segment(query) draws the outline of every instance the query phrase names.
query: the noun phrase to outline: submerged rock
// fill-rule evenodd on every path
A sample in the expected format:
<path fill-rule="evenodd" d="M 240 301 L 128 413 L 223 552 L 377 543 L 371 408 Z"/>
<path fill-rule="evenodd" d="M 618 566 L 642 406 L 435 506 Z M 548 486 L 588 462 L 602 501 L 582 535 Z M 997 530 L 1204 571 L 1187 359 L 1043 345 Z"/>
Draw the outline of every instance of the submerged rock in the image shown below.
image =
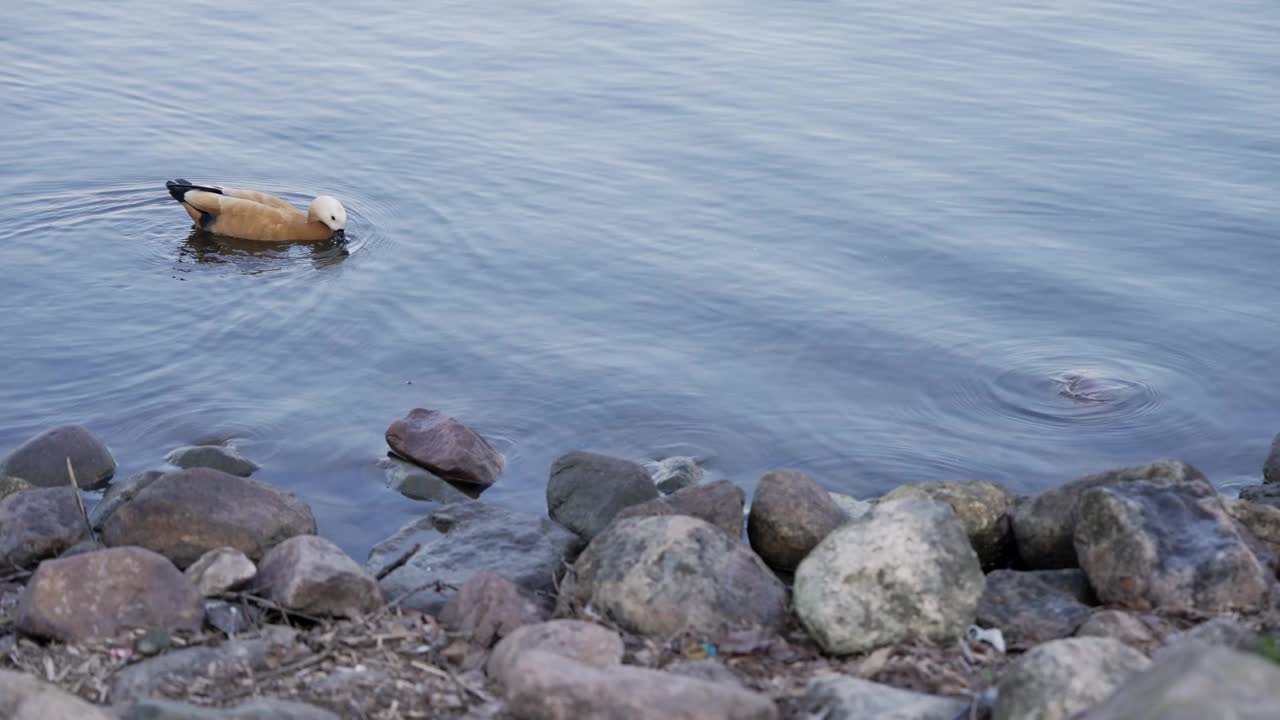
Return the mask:
<path fill-rule="evenodd" d="M 8 720 L 109 720 L 110 716 L 95 706 L 55 686 L 41 681 L 29 675 L 7 670 L 0 670 L 0 716 Z"/>
<path fill-rule="evenodd" d="M 1158 659 L 1146 671 L 1129 677 L 1114 693 L 1082 716 L 1084 720 L 1202 720 L 1206 718 L 1230 718 L 1234 720 L 1271 720 L 1280 706 L 1280 667 L 1256 655 L 1222 648 L 1189 648 Z"/>
<path fill-rule="evenodd" d="M 28 440 L 0 461 L 0 475 L 20 478 L 36 486 L 49 487 L 67 486 L 71 483 L 66 463 L 70 459 L 77 485 L 82 489 L 94 489 L 109 480 L 115 472 L 116 464 L 109 450 L 92 432 L 78 425 L 66 425 L 46 431 Z"/>
<path fill-rule="evenodd" d="M 410 499 L 442 503 L 471 501 L 479 492 L 468 491 L 421 467 L 392 458 L 386 458 L 379 463 L 385 474 L 389 487 Z M 480 486 L 469 486 L 478 489 Z"/>
<path fill-rule="evenodd" d="M 183 572 L 193 583 L 202 596 L 209 597 L 219 595 L 243 585 L 253 578 L 257 571 L 254 563 L 238 550 L 228 547 L 222 547 L 209 550 Z"/>
<path fill-rule="evenodd" d="M 986 480 L 970 481 L 925 481 L 900 486 L 884 496 L 882 501 L 911 496 L 925 496 L 948 504 L 957 515 L 984 568 L 988 569 L 1005 566 L 1013 549 L 1013 536 L 1010 515 L 1012 508 L 1012 496 L 1002 485 Z"/>
<path fill-rule="evenodd" d="M 33 489 L 11 495 L 0 501 L 0 566 L 7 569 L 31 567 L 43 559 L 56 557 L 69 548 L 89 538 L 89 532 L 76 500 L 75 491 L 68 486 Z"/>
<path fill-rule="evenodd" d="M 722 529 L 731 537 L 740 538 L 743 534 L 745 495 L 743 490 L 728 480 L 722 480 L 702 485 L 696 485 L 679 490 L 670 495 L 627 507 L 617 513 L 615 520 L 627 518 L 672 515 L 686 515 L 704 520 Z"/>
<path fill-rule="evenodd" d="M 507 684 L 511 667 L 522 654 L 529 651 L 540 651 L 568 658 L 588 666 L 602 668 L 621 664 L 625 646 L 618 633 L 597 624 L 573 619 L 561 619 L 523 626 L 510 633 L 495 646 L 486 665 L 486 673 L 503 687 Z"/>
<path fill-rule="evenodd" d="M 847 521 L 847 516 L 815 480 L 800 472 L 791 470 L 779 470 L 767 473 L 759 480 L 754 493 L 747 523 L 748 536 L 752 547 L 769 566 L 786 571 L 794 570 L 810 551 L 832 531 Z"/>
<path fill-rule="evenodd" d="M 629 506 L 656 499 L 658 492 L 642 466 L 630 461 L 584 451 L 574 451 L 561 456 L 553 464 L 546 492 L 548 513 L 552 519 L 589 540 L 604 529 L 620 510 Z"/>
<path fill-rule="evenodd" d="M 376 579 L 331 541 L 314 535 L 299 535 L 288 539 L 271 549 L 262 560 L 253 582 L 254 589 L 283 608 L 314 616 L 356 617 L 380 608 L 384 599 Z"/>
<path fill-rule="evenodd" d="M 1147 668 L 1150 662 L 1144 655 L 1116 640 L 1090 637 L 1057 640 L 1037 646 L 1021 656 L 1006 669 L 998 684 L 998 694 L 993 711 L 993 720 L 1063 720 L 1088 709 L 1130 680 L 1131 676 Z"/>
<path fill-rule="evenodd" d="M 664 494 L 670 494 L 687 487 L 698 484 L 702 480 L 704 473 L 696 459 L 689 457 L 669 457 L 654 463 L 652 479 L 658 490 Z"/>
<path fill-rule="evenodd" d="M 405 417 L 392 423 L 386 431 L 386 442 L 396 453 L 446 479 L 483 486 L 492 485 L 505 469 L 505 458 L 481 436 L 458 421 L 435 410 L 416 408 Z"/>
<path fill-rule="evenodd" d="M 967 716 L 968 702 L 960 700 L 905 690 L 847 675 L 826 675 L 810 681 L 798 705 L 799 717 L 844 720 L 876 719 L 881 720 L 953 720 Z"/>
<path fill-rule="evenodd" d="M 979 603 L 976 619 L 978 626 L 999 628 L 1010 646 L 1028 646 L 1071 635 L 1090 616 L 1090 608 L 1073 594 L 1062 589 L 1057 582 L 1044 576 L 1057 573 L 1083 574 L 1076 570 L 1058 571 L 1029 571 L 997 570 L 986 575 L 986 589 Z"/>
<path fill-rule="evenodd" d="M 200 467 L 216 469 L 234 475 L 247 477 L 260 468 L 258 464 L 242 456 L 233 448 L 214 445 L 195 445 L 180 447 L 173 450 L 165 457 L 167 462 L 180 468 L 186 469 Z"/>

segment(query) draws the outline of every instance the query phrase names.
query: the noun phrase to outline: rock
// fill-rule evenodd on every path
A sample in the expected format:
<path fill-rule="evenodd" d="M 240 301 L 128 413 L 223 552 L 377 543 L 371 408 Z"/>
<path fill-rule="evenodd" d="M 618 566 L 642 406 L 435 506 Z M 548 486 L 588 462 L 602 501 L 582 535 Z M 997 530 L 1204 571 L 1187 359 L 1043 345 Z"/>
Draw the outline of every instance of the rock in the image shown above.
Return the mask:
<path fill-rule="evenodd" d="M 1144 652 L 1158 644 L 1159 639 L 1154 631 L 1136 614 L 1121 610 L 1105 609 L 1093 613 L 1076 631 L 1077 637 L 1100 637 L 1111 638 Z"/>
<path fill-rule="evenodd" d="M 704 520 L 720 528 L 733 538 L 741 538 L 743 534 L 745 494 L 743 490 L 728 480 L 722 480 L 702 485 L 696 485 L 679 490 L 670 495 L 627 507 L 617 513 L 615 520 L 623 518 L 674 515 L 686 515 Z"/>
<path fill-rule="evenodd" d="M 0 669 L 0 718 L 7 720 L 110 720 L 110 716 L 91 704 L 54 686 L 22 673 Z"/>
<path fill-rule="evenodd" d="M 76 482 L 81 489 L 95 489 L 111 478 L 117 466 L 108 448 L 86 428 L 75 425 L 66 425 L 46 431 L 26 441 L 0 462 L 0 476 L 14 476 L 40 487 L 60 487 L 69 485 L 70 479 L 67 468 L 68 457 L 74 470 Z"/>
<path fill-rule="evenodd" d="M 0 500 L 0 566 L 6 569 L 31 567 L 43 559 L 56 557 L 65 550 L 88 538 L 89 533 L 76 501 L 75 491 L 69 487 L 38 488 L 14 494 Z"/>
<path fill-rule="evenodd" d="M 602 531 L 621 509 L 657 498 L 657 490 L 642 466 L 634 462 L 583 451 L 574 451 L 561 456 L 553 465 L 546 491 L 549 515 L 552 519 L 589 540 Z"/>
<path fill-rule="evenodd" d="M 271 698 L 261 698 L 229 708 L 217 708 L 200 706 L 157 698 L 149 698 L 133 704 L 122 716 L 122 720 L 339 720 L 339 716 L 327 710 L 308 704 Z"/>
<path fill-rule="evenodd" d="M 193 583 L 199 592 L 206 597 L 216 596 L 244 585 L 255 576 L 257 570 L 253 562 L 238 550 L 230 547 L 222 547 L 209 550 L 183 572 Z"/>
<path fill-rule="evenodd" d="M 538 604 L 526 597 L 514 583 L 493 573 L 482 572 L 469 578 L 445 606 L 439 617 L 440 622 L 448 631 L 474 645 L 487 649 L 520 627 L 539 622 L 544 619 Z"/>
<path fill-rule="evenodd" d="M 1129 681 L 1131 675 L 1146 669 L 1150 662 L 1144 655 L 1115 639 L 1086 637 L 1055 640 L 1035 647 L 1011 663 L 999 681 L 993 716 L 994 720 L 1060 720 L 1086 710 Z"/>
<path fill-rule="evenodd" d="M 513 663 L 524 653 L 535 650 L 569 658 L 584 665 L 602 668 L 621 664 L 625 646 L 618 633 L 597 624 L 571 619 L 560 619 L 519 627 L 498 642 L 487 661 L 486 673 L 501 686 L 505 686 Z"/>
<path fill-rule="evenodd" d="M 90 540 L 86 539 L 81 541 L 67 549 L 58 555 L 59 559 L 101 550 L 106 549 L 103 544 L 95 540 Z"/>
<path fill-rule="evenodd" d="M 582 542 L 571 532 L 548 519 L 525 513 L 518 513 L 476 502 L 447 504 L 425 517 L 405 525 L 394 535 L 372 548 L 366 568 L 380 579 L 380 583 L 388 600 L 402 599 L 400 606 L 438 614 L 455 592 L 470 576 L 487 571 L 506 577 L 525 590 L 538 596 L 551 597 L 555 591 L 554 581 L 563 571 L 564 562 L 575 557 Z"/>
<path fill-rule="evenodd" d="M 677 662 L 667 667 L 664 671 L 674 675 L 702 680 L 747 689 L 747 685 L 741 676 L 734 670 L 718 660 L 713 658 L 705 658 L 700 660 L 689 660 Z"/>
<path fill-rule="evenodd" d="M 1089 607 L 1070 594 L 1042 578 L 1043 574 L 1063 571 L 1030 571 L 996 570 L 986 576 L 986 589 L 978 605 L 976 623 L 983 628 L 999 627 L 1009 645 L 1024 647 L 1071 635 L 1090 615 Z"/>
<path fill-rule="evenodd" d="M 1273 484 L 1280 484 L 1280 433 L 1277 433 L 1274 437 L 1267 457 L 1264 463 L 1263 473 L 1264 483 Z"/>
<path fill-rule="evenodd" d="M 442 477 L 454 481 L 484 486 L 491 486 L 505 469 L 505 459 L 484 438 L 456 420 L 435 410 L 418 408 L 411 411 L 407 416 L 392 423 L 386 431 L 386 442 L 396 453 Z"/>
<path fill-rule="evenodd" d="M 1228 616 L 1219 616 L 1186 630 L 1169 635 L 1165 640 L 1164 646 L 1158 649 L 1152 656 L 1155 660 L 1188 648 L 1204 651 L 1210 648 L 1220 647 L 1235 650 L 1250 650 L 1258 643 L 1259 635 L 1254 628 L 1235 618 Z"/>
<path fill-rule="evenodd" d="M 671 457 L 655 462 L 652 474 L 653 481 L 659 491 L 664 494 L 670 494 L 684 488 L 698 484 L 703 479 L 704 471 L 694 458 L 688 457 Z"/>
<path fill-rule="evenodd" d="M 268 665 L 279 665 L 292 659 L 292 655 L 299 651 L 296 630 L 279 626 L 266 626 L 259 637 L 230 639 L 217 646 L 202 645 L 176 650 L 120 668 L 111 678 L 110 699 L 115 706 L 124 707 L 135 701 L 157 693 L 168 684 L 188 682 L 192 677 L 227 678 L 244 675 L 246 669 L 262 669 Z"/>
<path fill-rule="evenodd" d="M 253 581 L 253 586 L 257 592 L 284 608 L 313 616 L 357 617 L 380 608 L 383 603 L 382 593 L 376 579 L 331 541 L 314 535 L 299 535 L 290 538 L 271 549 L 262 560 Z"/>
<path fill-rule="evenodd" d="M 753 497 L 747 523 L 747 532 L 751 546 L 768 565 L 776 569 L 788 571 L 793 570 L 815 546 L 833 530 L 847 521 L 847 516 L 835 503 L 816 481 L 804 474 L 794 470 L 779 470 L 766 473 L 758 482 Z"/>
<path fill-rule="evenodd" d="M 950 640 L 961 636 L 974 620 L 985 583 L 980 564 L 957 517 L 947 505 L 924 498 L 909 498 L 879 503 L 869 516 L 845 525 L 828 535 L 800 565 L 795 574 L 794 606 L 801 623 L 828 654 L 851 654 L 910 639 Z"/>
<path fill-rule="evenodd" d="M 142 548 L 126 547 L 109 549 L 41 563 L 26 587 L 20 601 L 16 623 L 18 629 L 25 634 L 70 643 L 86 640 L 111 637 L 126 629 L 159 627 L 169 629 L 198 630 L 203 620 L 203 600 L 191 582 L 165 558 Z"/>
<path fill-rule="evenodd" d="M 1267 484 L 1246 487 L 1241 490 L 1239 496 L 1240 499 L 1256 504 L 1276 507 L 1280 507 L 1280 483 L 1269 483 Z"/>
<path fill-rule="evenodd" d="M 252 613 L 242 606 L 229 603 L 225 601 L 205 601 L 205 621 L 208 626 L 218 630 L 229 636 L 241 634 L 254 624 L 251 620 Z"/>
<path fill-rule="evenodd" d="M 636 720 L 774 720 L 778 717 L 776 708 L 766 696 L 734 687 L 631 666 L 614 666 L 602 669 L 588 666 L 564 657 L 534 650 L 521 654 L 509 675 L 506 696 L 510 715 L 523 720 L 610 720 L 617 718 Z"/>
<path fill-rule="evenodd" d="M 924 481 L 901 486 L 884 496 L 881 500 L 890 500 L 910 496 L 924 496 L 947 503 L 957 515 L 982 563 L 984 569 L 1006 566 L 1013 551 L 1013 538 L 1010 516 L 1012 501 L 1010 493 L 1003 486 L 990 481 L 978 480 L 974 481 Z"/>
<path fill-rule="evenodd" d="M 20 478 L 5 476 L 0 476 L 0 500 L 21 491 L 32 489 L 35 486 Z"/>
<path fill-rule="evenodd" d="M 859 519 L 869 514 L 873 510 L 875 503 L 870 501 L 860 500 L 844 494 L 833 492 L 827 493 L 835 503 L 846 514 L 846 522 Z"/>
<path fill-rule="evenodd" d="M 1261 504 L 1231 498 L 1223 497 L 1222 500 L 1227 510 L 1233 518 L 1245 527 L 1272 555 L 1280 557 L 1280 506 Z"/>
<path fill-rule="evenodd" d="M 293 536 L 316 533 L 316 523 L 309 507 L 294 495 L 257 481 L 206 468 L 195 468 L 166 474 L 154 480 L 106 518 L 102 531 L 102 540 L 109 546 L 134 545 L 148 548 L 165 555 L 181 568 L 189 566 L 211 549 L 226 546 L 239 550 L 252 560 L 259 560 L 274 546 Z"/>
<path fill-rule="evenodd" d="M 967 716 L 969 702 L 895 688 L 890 686 L 846 675 L 828 675 L 818 677 L 810 681 L 798 703 L 797 717 L 831 720 L 953 720 Z"/>
<path fill-rule="evenodd" d="M 579 602 L 590 605 L 626 628 L 637 633 L 667 637 L 683 632 L 712 636 L 732 627 L 778 628 L 786 619 L 786 589 L 761 560 L 739 541 L 704 521 L 686 515 L 620 519 L 595 538 L 575 564 L 575 591 Z"/>
<path fill-rule="evenodd" d="M 180 447 L 173 450 L 165 457 L 167 462 L 180 468 L 186 469 L 202 467 L 218 470 L 237 476 L 247 477 L 260 468 L 258 464 L 242 456 L 233 448 L 214 445 L 195 445 Z"/>
<path fill-rule="evenodd" d="M 1140 609 L 1157 608 L 1218 612 L 1256 607 L 1264 602 L 1274 581 L 1271 571 L 1259 560 L 1227 511 L 1212 485 L 1203 479 L 1189 479 L 1176 483 L 1135 479 L 1127 482 L 1092 488 L 1080 497 L 1075 535 L 1076 550 L 1082 567 L 1102 602 Z"/>
<path fill-rule="evenodd" d="M 1083 720 L 1201 720 L 1205 718 L 1230 718 L 1234 720 L 1271 720 L 1280 706 L 1280 667 L 1255 655 L 1222 648 L 1187 649 L 1159 659 L 1146 671 L 1128 678 L 1114 693 L 1083 716 Z"/>
<path fill-rule="evenodd" d="M 165 474 L 162 470 L 149 470 L 130 477 L 123 481 L 112 483 L 106 490 L 103 496 L 89 512 L 90 522 L 95 532 L 100 532 L 107 518 L 119 507 L 135 497 L 137 493 Z"/>
<path fill-rule="evenodd" d="M 461 488 L 425 469 L 393 458 L 386 458 L 378 464 L 383 468 L 387 481 L 388 487 L 411 499 L 442 503 L 471 501 L 476 495 L 469 492 L 464 492 L 464 488 L 477 486 L 465 486 Z"/>

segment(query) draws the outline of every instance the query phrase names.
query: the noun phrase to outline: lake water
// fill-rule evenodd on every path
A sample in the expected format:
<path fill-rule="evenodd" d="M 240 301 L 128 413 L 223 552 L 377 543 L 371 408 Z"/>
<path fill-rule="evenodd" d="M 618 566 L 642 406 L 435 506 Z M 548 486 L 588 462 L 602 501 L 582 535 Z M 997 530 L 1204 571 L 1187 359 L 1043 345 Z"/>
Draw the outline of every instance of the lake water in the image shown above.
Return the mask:
<path fill-rule="evenodd" d="M 805 469 L 829 488 L 866 497 L 921 479 L 990 478 L 1027 493 L 1097 470 L 1173 455 L 1197 464 L 1225 491 L 1257 480 L 1271 435 L 1280 428 L 1280 5 L 1273 0 L 1016 2 L 1001 0 L 826 2 L 282 2 L 107 3 L 6 3 L 0 25 L 0 452 L 57 423 L 84 422 L 111 446 L 124 476 L 157 464 L 174 445 L 225 438 L 265 467 L 256 477 L 295 490 L 315 508 L 321 531 L 356 556 L 428 507 L 387 490 L 380 468 L 386 425 L 415 405 L 442 409 L 487 435 L 508 456 L 509 472 L 483 497 L 499 505 L 545 513 L 544 485 L 554 457 L 580 447 L 640 460 L 691 454 L 750 491 L 762 471 L 781 466 Z M 302 204 L 317 192 L 338 196 L 350 211 L 350 248 L 264 247 L 197 235 L 162 185 L 173 177 L 274 191 Z"/>

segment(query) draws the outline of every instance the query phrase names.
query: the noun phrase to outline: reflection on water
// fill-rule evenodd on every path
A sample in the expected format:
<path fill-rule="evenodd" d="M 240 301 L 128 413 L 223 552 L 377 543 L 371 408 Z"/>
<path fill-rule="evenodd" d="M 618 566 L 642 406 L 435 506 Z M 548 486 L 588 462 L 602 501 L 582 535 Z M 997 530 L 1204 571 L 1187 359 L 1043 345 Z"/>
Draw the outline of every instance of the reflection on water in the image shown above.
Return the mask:
<path fill-rule="evenodd" d="M 318 242 L 302 243 L 266 243 L 219 235 L 193 227 L 184 243 L 178 249 L 177 262 L 181 265 L 187 263 L 227 264 L 244 274 L 254 274 L 279 271 L 300 258 L 309 260 L 313 268 L 318 270 L 341 262 L 350 256 L 347 243 L 330 239 Z M 358 241 L 353 237 L 347 242 Z"/>

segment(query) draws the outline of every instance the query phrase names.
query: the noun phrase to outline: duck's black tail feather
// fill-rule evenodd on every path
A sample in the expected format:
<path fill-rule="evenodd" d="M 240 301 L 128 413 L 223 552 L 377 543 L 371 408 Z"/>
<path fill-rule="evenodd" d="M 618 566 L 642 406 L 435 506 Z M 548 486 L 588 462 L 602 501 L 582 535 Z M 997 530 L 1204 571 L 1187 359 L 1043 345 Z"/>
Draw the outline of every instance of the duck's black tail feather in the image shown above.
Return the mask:
<path fill-rule="evenodd" d="M 195 185 L 184 179 L 174 179 L 166 182 L 166 187 L 173 198 L 178 201 L 182 202 L 186 193 L 193 190 L 208 192 L 216 194 L 222 194 L 222 190 L 216 187 L 208 186 Z"/>

